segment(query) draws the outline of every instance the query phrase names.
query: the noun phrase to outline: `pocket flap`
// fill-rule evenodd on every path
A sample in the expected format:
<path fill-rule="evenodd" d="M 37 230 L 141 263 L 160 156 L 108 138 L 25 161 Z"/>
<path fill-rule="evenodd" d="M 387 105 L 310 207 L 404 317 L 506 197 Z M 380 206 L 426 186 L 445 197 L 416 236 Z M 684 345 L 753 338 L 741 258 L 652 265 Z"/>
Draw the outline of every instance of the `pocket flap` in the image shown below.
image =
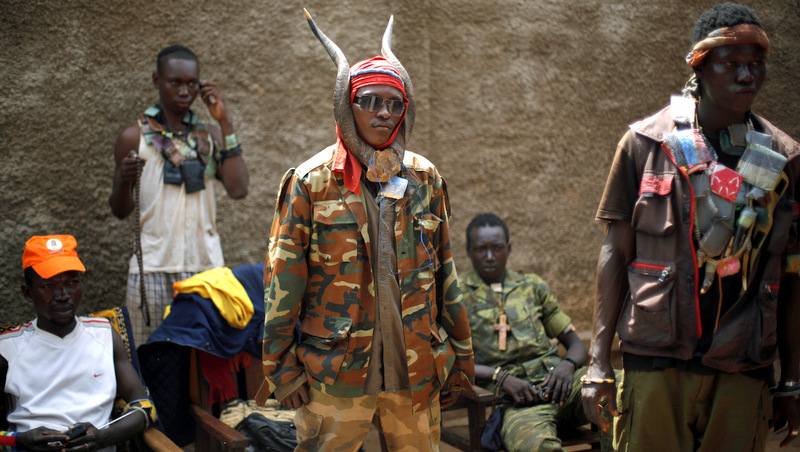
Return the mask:
<path fill-rule="evenodd" d="M 313 204 L 313 214 L 315 222 L 327 225 L 357 223 L 356 217 L 348 208 L 345 202 L 338 200 L 328 200 L 324 201 L 318 201 Z"/>
<path fill-rule="evenodd" d="M 314 337 L 319 340 L 333 340 L 340 339 L 347 336 L 353 324 L 353 320 L 349 316 L 333 315 L 319 315 L 312 311 L 308 311 L 300 324 L 300 330 L 304 333 Z"/>

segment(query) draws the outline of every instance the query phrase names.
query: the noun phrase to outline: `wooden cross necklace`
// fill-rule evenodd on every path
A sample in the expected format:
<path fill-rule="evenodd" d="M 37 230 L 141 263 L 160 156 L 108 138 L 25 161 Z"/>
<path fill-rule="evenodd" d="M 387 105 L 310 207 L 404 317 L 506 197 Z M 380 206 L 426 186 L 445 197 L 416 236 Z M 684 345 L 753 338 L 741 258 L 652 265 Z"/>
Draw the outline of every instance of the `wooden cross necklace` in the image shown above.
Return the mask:
<path fill-rule="evenodd" d="M 502 351 L 506 350 L 507 336 L 507 332 L 511 329 L 507 322 L 507 316 L 504 311 L 504 306 L 502 294 L 502 283 L 492 283 L 491 286 L 492 290 L 498 298 L 499 302 L 500 314 L 497 323 L 494 324 L 494 328 L 499 334 L 499 340 L 498 349 Z"/>

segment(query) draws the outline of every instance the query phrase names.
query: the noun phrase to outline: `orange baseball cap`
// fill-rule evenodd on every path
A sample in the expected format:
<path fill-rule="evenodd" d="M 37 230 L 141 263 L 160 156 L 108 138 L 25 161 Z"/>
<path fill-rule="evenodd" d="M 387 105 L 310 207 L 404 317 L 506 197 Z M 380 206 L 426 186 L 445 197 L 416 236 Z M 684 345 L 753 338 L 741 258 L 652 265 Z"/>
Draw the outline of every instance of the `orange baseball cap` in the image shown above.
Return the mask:
<path fill-rule="evenodd" d="M 47 236 L 33 236 L 27 241 L 22 260 L 23 270 L 29 267 L 33 267 L 34 271 L 44 279 L 48 279 L 60 273 L 67 271 L 86 271 L 75 250 L 77 243 L 75 238 L 70 235 L 49 235 Z"/>

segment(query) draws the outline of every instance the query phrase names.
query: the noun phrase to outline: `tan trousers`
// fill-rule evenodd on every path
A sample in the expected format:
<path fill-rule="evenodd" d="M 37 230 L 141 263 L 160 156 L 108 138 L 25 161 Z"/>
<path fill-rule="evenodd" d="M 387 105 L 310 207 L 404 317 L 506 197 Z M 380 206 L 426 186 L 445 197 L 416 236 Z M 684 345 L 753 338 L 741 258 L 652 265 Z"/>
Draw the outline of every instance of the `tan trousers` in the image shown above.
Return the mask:
<path fill-rule="evenodd" d="M 747 451 L 761 452 L 765 450 L 769 422 L 772 416 L 772 401 L 766 382 L 737 373 L 729 374 L 701 375 L 673 368 L 659 371 L 624 371 L 617 395 L 617 402 L 620 415 L 614 421 L 614 446 L 618 452 L 657 452 L 661 451 L 676 452 L 730 452 Z"/>
<path fill-rule="evenodd" d="M 412 413 L 410 390 L 404 390 L 390 393 L 382 392 L 377 395 L 352 398 L 333 397 L 317 390 L 310 388 L 310 403 L 297 410 L 295 421 L 297 430 L 298 446 L 295 451 L 334 451 L 341 452 L 358 450 L 374 423 L 382 431 L 390 451 L 426 452 L 439 450 L 440 430 L 440 408 L 438 395 L 431 401 L 429 411 Z"/>

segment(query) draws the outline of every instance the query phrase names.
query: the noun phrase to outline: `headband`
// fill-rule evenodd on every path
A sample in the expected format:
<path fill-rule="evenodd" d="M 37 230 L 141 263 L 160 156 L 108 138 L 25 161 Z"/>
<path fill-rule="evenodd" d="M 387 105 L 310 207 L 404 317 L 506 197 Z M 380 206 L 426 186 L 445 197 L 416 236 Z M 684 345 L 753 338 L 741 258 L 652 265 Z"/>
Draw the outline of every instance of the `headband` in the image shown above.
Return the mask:
<path fill-rule="evenodd" d="M 687 63 L 694 68 L 700 65 L 703 60 L 712 49 L 720 46 L 742 44 L 757 44 L 763 47 L 769 53 L 769 40 L 764 30 L 759 25 L 744 23 L 729 27 L 725 27 L 714 30 L 705 38 L 697 42 L 686 58 Z"/>
<path fill-rule="evenodd" d="M 351 91 L 350 96 L 351 102 L 359 88 L 366 86 L 377 85 L 386 85 L 399 89 L 405 98 L 405 87 L 401 75 L 393 65 L 385 58 L 381 56 L 377 56 L 372 58 L 358 62 L 350 69 Z"/>

